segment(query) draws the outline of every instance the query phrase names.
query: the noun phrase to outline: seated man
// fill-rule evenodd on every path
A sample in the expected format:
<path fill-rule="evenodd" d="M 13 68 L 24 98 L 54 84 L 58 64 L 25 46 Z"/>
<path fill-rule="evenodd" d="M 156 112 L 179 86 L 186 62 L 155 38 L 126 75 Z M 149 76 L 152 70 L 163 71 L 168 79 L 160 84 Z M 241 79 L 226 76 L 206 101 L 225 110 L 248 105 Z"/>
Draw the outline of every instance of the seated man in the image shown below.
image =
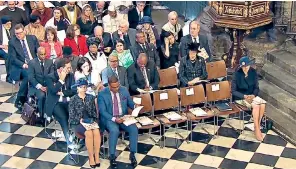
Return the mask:
<path fill-rule="evenodd" d="M 124 41 L 124 49 L 126 50 L 131 48 L 131 46 L 134 46 L 136 41 L 135 39 L 136 35 L 136 30 L 134 29 L 129 28 L 129 22 L 124 20 L 122 21 L 121 21 L 119 25 L 119 29 L 112 34 L 113 42 L 113 44 L 117 44 L 115 43 L 120 39 Z"/>
<path fill-rule="evenodd" d="M 68 146 L 72 144 L 70 142 L 68 133 L 69 129 L 69 125 L 68 121 L 69 117 L 69 112 L 68 108 L 69 102 L 71 97 L 75 95 L 75 91 L 70 88 L 75 84 L 74 76 L 72 72 L 71 74 L 71 61 L 67 58 L 62 58 L 56 61 L 56 69 L 50 74 L 46 77 L 47 93 L 45 112 L 47 116 L 47 117 L 51 118 L 53 116 L 58 121 L 61 126 L 63 132 Z"/>
<path fill-rule="evenodd" d="M 158 69 L 160 68 L 160 60 L 157 49 L 156 48 L 154 44 L 146 42 L 146 38 L 143 32 L 137 32 L 136 37 L 136 41 L 135 45 L 131 47 L 131 53 L 135 61 L 136 60 L 137 60 L 138 55 L 141 53 L 145 53 L 147 56 L 149 60 L 154 62 Z"/>
<path fill-rule="evenodd" d="M 137 153 L 138 135 L 138 127 L 134 124 L 127 126 L 123 124 L 123 119 L 121 118 L 125 115 L 128 115 L 128 108 L 133 109 L 136 107 L 128 91 L 125 87 L 121 87 L 119 82 L 116 76 L 111 76 L 108 80 L 109 87 L 104 88 L 98 95 L 98 104 L 100 115 L 100 123 L 104 125 L 109 132 L 109 146 L 110 162 L 111 168 L 116 168 L 117 165 L 115 161 L 115 154 L 118 137 L 120 133 L 119 128 L 124 130 L 124 131 L 128 132 L 129 136 L 130 148 L 130 158 L 132 166 L 136 168 L 137 162 L 135 156 L 136 151 Z"/>
<path fill-rule="evenodd" d="M 197 84 L 200 80 L 204 80 L 207 79 L 207 74 L 205 60 L 201 57 L 197 55 L 200 51 L 198 50 L 199 46 L 198 44 L 192 43 L 188 45 L 189 54 L 185 57 L 182 58 L 180 62 L 179 72 L 180 84 L 181 87 L 191 86 Z"/>
<path fill-rule="evenodd" d="M 29 62 L 28 74 L 29 82 L 29 95 L 32 96 L 36 96 L 38 101 L 38 112 L 40 113 L 40 117 L 43 118 L 44 112 L 44 107 L 47 89 L 45 82 L 46 76 L 54 71 L 54 68 L 52 60 L 45 60 L 46 52 L 44 47 L 39 47 L 37 51 L 37 58 L 35 58 Z"/>
<path fill-rule="evenodd" d="M 158 71 L 156 67 L 154 62 L 149 60 L 148 59 L 147 55 L 145 53 L 141 53 L 137 59 L 137 62 L 133 63 L 128 69 L 128 78 L 131 95 L 136 95 L 140 93 L 145 93 L 145 91 L 154 90 L 158 89 L 159 81 L 160 81 Z"/>
<path fill-rule="evenodd" d="M 36 9 L 32 11 L 32 15 L 35 15 L 40 17 L 40 22 L 42 26 L 45 26 L 46 22 L 52 17 L 53 13 L 52 9 L 50 8 L 45 7 L 44 2 L 40 1 L 38 2 L 37 3 L 37 9 Z"/>
<path fill-rule="evenodd" d="M 137 1 L 136 3 L 136 7 L 129 11 L 128 14 L 128 20 L 130 24 L 130 28 L 136 29 L 137 25 L 138 25 L 140 20 L 145 16 L 147 16 L 151 17 L 151 13 L 149 13 L 146 9 L 146 11 L 144 10 L 146 3 L 145 1 Z"/>
<path fill-rule="evenodd" d="M 127 76 L 127 72 L 125 68 L 123 66 L 119 66 L 119 62 L 118 57 L 117 55 L 112 54 L 109 56 L 108 63 L 109 61 L 109 66 L 102 71 L 102 77 L 103 85 L 106 86 L 108 85 L 108 78 L 112 76 L 116 76 L 119 79 L 120 85 L 126 87 L 127 89 L 129 88 Z"/>
<path fill-rule="evenodd" d="M 37 57 L 36 55 L 38 47 L 39 47 L 39 43 L 35 35 L 26 35 L 26 33 L 22 24 L 17 24 L 14 28 L 15 36 L 13 36 L 10 41 L 9 39 L 8 50 L 9 55 L 11 58 L 11 64 L 10 75 L 12 80 L 17 81 L 21 81 L 20 87 L 18 93 L 17 98 L 15 102 L 15 106 L 20 109 L 25 102 L 26 101 L 26 97 L 28 93 L 28 73 L 27 75 L 28 67 L 28 62 L 33 59 Z"/>
<path fill-rule="evenodd" d="M 99 51 L 103 51 L 106 56 L 110 56 L 108 55 L 112 52 L 111 48 L 112 50 L 113 44 L 111 34 L 107 32 L 104 32 L 104 31 L 103 27 L 99 26 L 96 26 L 94 30 L 94 37 L 98 38 L 100 41 L 99 47 L 100 47 Z"/>
<path fill-rule="evenodd" d="M 12 23 L 12 19 L 10 16 L 6 15 L 1 17 L 0 34 L 0 57 L 4 59 L 5 60 L 5 64 L 7 76 L 6 77 L 6 81 L 10 81 L 8 80 L 9 74 L 9 70 L 11 62 L 10 62 L 11 60 L 9 56 L 8 55 L 8 43 L 11 38 L 13 35 L 13 30 L 11 25 Z"/>
<path fill-rule="evenodd" d="M 107 32 L 111 34 L 115 32 L 118 28 L 119 26 L 120 18 L 117 14 L 116 10 L 114 6 L 109 6 L 108 9 L 108 15 L 104 16 L 102 19 L 103 25 L 105 32 Z"/>
<path fill-rule="evenodd" d="M 189 51 L 188 46 L 192 43 L 199 44 L 199 48 L 204 48 L 209 56 L 208 61 L 211 61 L 211 54 L 208 40 L 206 36 L 202 35 L 199 34 L 200 30 L 200 24 L 196 21 L 192 21 L 189 26 L 190 30 L 190 34 L 187 35 L 182 37 L 181 40 L 180 47 L 181 57 L 183 57 L 187 56 Z"/>

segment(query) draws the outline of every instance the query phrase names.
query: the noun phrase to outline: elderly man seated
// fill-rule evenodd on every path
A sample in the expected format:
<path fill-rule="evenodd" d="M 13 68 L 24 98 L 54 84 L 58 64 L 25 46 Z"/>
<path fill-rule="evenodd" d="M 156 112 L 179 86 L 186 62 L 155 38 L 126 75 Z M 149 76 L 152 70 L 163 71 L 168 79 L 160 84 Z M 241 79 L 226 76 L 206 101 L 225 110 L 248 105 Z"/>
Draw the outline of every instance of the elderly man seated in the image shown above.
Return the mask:
<path fill-rule="evenodd" d="M 133 46 L 134 46 L 136 41 L 135 39 L 136 35 L 136 30 L 134 29 L 129 28 L 129 22 L 124 20 L 122 21 L 121 21 L 119 25 L 119 29 L 112 34 L 113 42 L 114 45 L 120 39 L 124 41 L 124 49 L 130 49 L 132 45 Z"/>
<path fill-rule="evenodd" d="M 136 95 L 140 93 L 144 93 L 150 90 L 154 90 L 158 89 L 159 81 L 160 81 L 158 71 L 156 66 L 154 62 L 149 60 L 146 54 L 145 53 L 141 53 L 137 59 L 137 62 L 133 63 L 128 69 L 128 78 L 130 90 L 131 95 Z"/>

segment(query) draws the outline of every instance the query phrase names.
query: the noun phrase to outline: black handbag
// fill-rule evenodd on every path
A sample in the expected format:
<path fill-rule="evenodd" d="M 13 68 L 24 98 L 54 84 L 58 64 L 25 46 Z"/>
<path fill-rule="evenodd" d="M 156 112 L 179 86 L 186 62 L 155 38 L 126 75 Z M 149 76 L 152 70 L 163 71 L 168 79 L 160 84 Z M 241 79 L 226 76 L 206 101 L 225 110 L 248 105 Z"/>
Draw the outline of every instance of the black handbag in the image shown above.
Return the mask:
<path fill-rule="evenodd" d="M 34 100 L 30 98 L 28 103 L 27 101 L 23 106 L 21 118 L 28 124 L 30 125 L 34 125 L 36 124 L 37 116 L 37 107 L 34 101 L 30 101 L 32 100 Z"/>

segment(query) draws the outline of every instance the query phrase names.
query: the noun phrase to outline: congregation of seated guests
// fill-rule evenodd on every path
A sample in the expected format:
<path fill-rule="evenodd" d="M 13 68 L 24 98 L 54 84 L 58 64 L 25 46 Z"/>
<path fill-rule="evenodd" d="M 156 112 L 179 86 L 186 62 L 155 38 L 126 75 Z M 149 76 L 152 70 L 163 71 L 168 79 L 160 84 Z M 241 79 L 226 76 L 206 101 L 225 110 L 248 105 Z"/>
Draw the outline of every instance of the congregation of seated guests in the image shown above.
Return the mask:
<path fill-rule="evenodd" d="M 116 167 L 116 148 L 118 136 L 122 130 L 129 133 L 130 160 L 133 167 L 137 166 L 137 161 L 135 155 L 137 153 L 138 129 L 135 124 L 126 126 L 122 117 L 129 114 L 129 112 L 139 106 L 130 96 L 139 95 L 159 90 L 160 81 L 165 81 L 167 77 L 161 76 L 160 71 L 166 70 L 170 68 L 177 68 L 177 77 L 181 84 L 176 87 L 185 87 L 197 85 L 208 78 L 206 64 L 211 62 L 211 53 L 207 37 L 199 34 L 200 25 L 196 20 L 190 23 L 190 35 L 182 36 L 182 27 L 178 21 L 178 14 L 174 10 L 168 14 L 168 22 L 162 26 L 161 33 L 156 29 L 151 12 L 145 1 L 131 2 L 120 2 L 116 3 L 103 1 L 80 4 L 74 1 L 52 3 L 54 7 L 48 7 L 42 2 L 26 2 L 24 10 L 16 6 L 16 1 L 6 1 L 7 8 L 0 10 L 0 55 L 5 61 L 7 76 L 6 80 L 11 83 L 13 81 L 19 83 L 19 89 L 15 103 L 16 107 L 21 111 L 23 106 L 28 100 L 28 95 L 37 100 L 37 110 L 42 126 L 47 121 L 54 119 L 60 124 L 68 147 L 73 148 L 73 142 L 69 130 L 84 138 L 89 158 L 89 164 L 91 168 L 100 167 L 99 153 L 101 144 L 101 133 L 107 130 L 109 135 L 109 151 L 111 167 Z M 249 101 L 258 95 L 258 84 L 255 77 L 257 72 L 248 66 L 248 60 L 244 60 L 245 64 L 240 67 L 233 82 L 233 95 L 241 99 L 245 99 Z M 263 115 L 265 107 L 254 106 L 253 111 L 257 129 Z M 203 47 L 208 54 L 210 59 L 205 59 L 198 54 Z M 257 139 L 261 139 L 261 132 L 255 130 Z M 252 83 L 252 89 L 243 88 L 250 85 Z M 244 78 L 251 81 L 243 83 Z M 122 10 L 123 6 L 127 10 Z M 86 124 L 96 124 L 91 126 Z"/>

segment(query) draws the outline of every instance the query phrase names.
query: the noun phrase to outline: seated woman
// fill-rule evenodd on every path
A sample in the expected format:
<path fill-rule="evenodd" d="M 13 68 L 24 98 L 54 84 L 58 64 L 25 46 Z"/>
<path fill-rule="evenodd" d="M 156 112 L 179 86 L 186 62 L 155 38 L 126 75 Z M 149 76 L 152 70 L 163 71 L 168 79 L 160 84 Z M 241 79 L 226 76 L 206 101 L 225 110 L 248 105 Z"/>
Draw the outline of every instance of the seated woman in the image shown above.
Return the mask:
<path fill-rule="evenodd" d="M 75 81 L 79 80 L 81 78 L 85 78 L 91 86 L 92 87 L 88 87 L 87 92 L 87 93 L 92 95 L 95 96 L 98 90 L 100 90 L 102 87 L 101 79 L 99 74 L 92 69 L 92 65 L 89 59 L 85 57 L 81 57 L 83 58 L 79 58 L 77 64 L 77 70 L 75 73 L 74 78 L 75 76 Z"/>
<path fill-rule="evenodd" d="M 116 40 L 115 47 L 115 51 L 114 49 L 111 55 L 118 56 L 119 62 L 119 66 L 122 66 L 126 68 L 126 69 L 131 65 L 135 62 L 134 61 L 129 49 L 128 50 L 124 50 L 124 41 L 122 40 L 118 40 L 117 42 Z"/>
<path fill-rule="evenodd" d="M 79 79 L 73 87 L 77 87 L 77 94 L 73 96 L 70 100 L 69 105 L 69 122 L 70 126 L 77 134 L 85 137 L 85 142 L 88 153 L 89 159 L 89 164 L 91 168 L 100 167 L 100 161 L 99 157 L 100 147 L 101 141 L 99 128 L 97 123 L 98 121 L 98 112 L 96 108 L 96 100 L 95 96 L 90 95 L 86 93 L 87 89 L 88 83 L 85 79 Z M 92 125 L 92 127 L 89 126 Z"/>
<path fill-rule="evenodd" d="M 262 141 L 263 137 L 260 128 L 260 123 L 264 114 L 265 110 L 265 104 L 257 104 L 253 102 L 253 100 L 257 95 L 258 97 L 259 89 L 258 76 L 256 71 L 254 68 L 250 67 L 251 63 L 250 58 L 246 56 L 241 58 L 239 62 L 240 66 L 238 70 L 235 73 L 233 77 L 232 84 L 232 91 L 233 99 L 236 100 L 240 100 L 244 99 L 245 100 L 252 105 L 252 112 L 254 121 L 255 133 L 257 140 Z"/>
<path fill-rule="evenodd" d="M 41 20 L 39 16 L 35 15 L 31 15 L 30 18 L 30 22 L 26 27 L 25 25 L 25 30 L 28 36 L 29 35 L 35 35 L 39 41 L 43 41 L 45 36 L 45 29 L 41 24 L 40 20 Z"/>
<path fill-rule="evenodd" d="M 40 46 L 43 46 L 45 48 L 46 52 L 46 59 L 50 59 L 54 60 L 58 58 L 62 57 L 62 44 L 58 41 L 57 37 L 57 33 L 55 29 L 52 27 L 47 27 L 45 33 L 45 41 L 40 43 Z"/>
<path fill-rule="evenodd" d="M 88 51 L 88 48 L 86 42 L 86 38 L 85 36 L 80 34 L 80 29 L 79 25 L 75 24 L 74 25 L 70 25 L 67 30 L 66 34 L 66 38 L 64 40 L 64 46 L 68 46 L 72 48 L 73 53 L 72 54 L 73 56 L 77 56 L 81 57 L 85 55 Z"/>
<path fill-rule="evenodd" d="M 153 22 L 150 16 L 144 16 L 140 21 L 138 27 L 137 25 L 137 30 L 144 32 L 146 39 L 147 43 L 151 43 L 155 45 L 157 48 L 160 47 L 160 37 L 157 30 L 155 26 L 153 26 Z"/>
<path fill-rule="evenodd" d="M 93 37 L 92 38 L 88 38 L 87 43 L 89 51 L 89 52 L 86 53 L 84 57 L 88 58 L 91 63 L 93 71 L 96 75 L 100 76 L 102 71 L 107 67 L 108 63 L 107 64 L 107 59 L 103 51 L 100 51 L 104 49 L 99 48 L 99 41 L 97 38 Z"/>
<path fill-rule="evenodd" d="M 50 20 L 49 19 L 45 25 L 45 28 L 50 27 L 51 27 L 55 28 L 58 33 L 58 39 L 63 43 L 64 40 L 66 36 L 66 31 L 69 25 L 71 25 L 70 21 L 63 16 L 63 12 L 61 8 L 59 7 L 55 7 L 53 10 L 53 16 Z"/>
<path fill-rule="evenodd" d="M 91 35 L 93 35 L 93 31 L 94 29 L 97 25 L 98 24 L 95 18 L 94 17 L 93 11 L 90 5 L 89 4 L 85 4 L 82 9 L 81 17 L 77 19 L 77 24 L 80 26 L 81 30 L 81 34 L 86 35 L 84 36 L 89 37 Z"/>
<path fill-rule="evenodd" d="M 180 59 L 179 45 L 175 40 L 174 34 L 170 32 L 163 32 L 164 39 L 165 43 L 162 45 L 161 46 L 162 55 L 163 57 L 161 58 L 162 62 L 162 68 L 165 69 L 169 68 L 170 67 L 175 66 L 175 63 L 178 63 Z"/>

